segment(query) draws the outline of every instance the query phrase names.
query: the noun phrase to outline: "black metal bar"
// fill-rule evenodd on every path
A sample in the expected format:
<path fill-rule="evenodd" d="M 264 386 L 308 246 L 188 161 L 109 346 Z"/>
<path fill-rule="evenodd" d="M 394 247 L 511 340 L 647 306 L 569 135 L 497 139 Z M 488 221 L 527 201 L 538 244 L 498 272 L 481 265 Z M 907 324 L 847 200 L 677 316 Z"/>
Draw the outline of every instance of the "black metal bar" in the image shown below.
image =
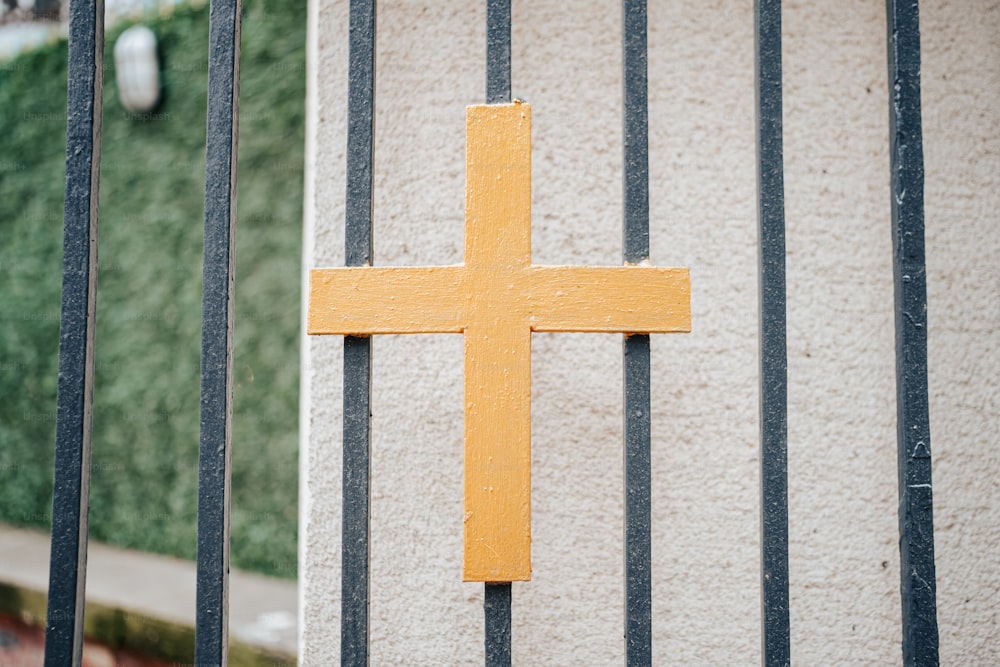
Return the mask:
<path fill-rule="evenodd" d="M 343 471 L 341 664 L 361 666 L 368 664 L 369 610 L 370 449 L 371 337 L 344 337 L 343 432 Z M 345 226 L 346 266 L 359 266 L 372 263 L 372 247 L 374 133 L 376 0 L 351 0 L 350 17 L 346 217 Z"/>
<path fill-rule="evenodd" d="M 370 433 L 371 337 L 344 337 L 343 421 L 343 483 L 341 664 L 346 665 L 368 665 L 369 539 Z"/>
<path fill-rule="evenodd" d="M 786 301 L 782 110 L 781 0 L 756 0 L 755 5 L 756 77 L 758 186 L 760 343 L 761 549 L 762 661 L 766 667 L 782 667 L 790 664 L 790 631 L 788 565 Z"/>
<path fill-rule="evenodd" d="M 626 665 L 651 665 L 652 619 L 651 596 L 651 526 L 650 419 L 650 351 L 648 335 L 625 336 L 623 347 L 624 356 L 625 520 L 625 633 Z"/>
<path fill-rule="evenodd" d="M 890 106 L 891 206 L 894 261 L 897 400 L 898 473 L 903 664 L 934 667 L 939 664 L 934 551 L 932 482 L 927 369 L 927 312 L 923 190 L 924 182 L 920 95 L 920 46 L 918 1 L 887 0 L 888 57 Z"/>
<path fill-rule="evenodd" d="M 81 664 L 87 555 L 92 418 L 97 268 L 99 177 L 101 148 L 104 38 L 104 0 L 73 0 L 70 7 L 69 39 L 66 186 L 64 210 L 64 243 L 52 526 L 45 652 L 45 664 L 49 667 Z"/>
<path fill-rule="evenodd" d="M 374 146 L 375 64 L 376 0 L 351 0 L 349 24 L 350 37 L 349 58 L 346 219 L 346 266 L 361 266 L 372 262 L 373 168 Z"/>
<path fill-rule="evenodd" d="M 511 7 L 510 0 L 487 0 L 487 55 L 486 100 L 487 104 L 500 104 L 511 101 Z"/>
<path fill-rule="evenodd" d="M 625 641 L 626 663 L 631 666 L 652 665 L 651 542 L 650 403 L 650 340 L 648 335 L 624 336 L 623 346 L 624 458 L 624 497 Z M 623 259 L 625 263 L 637 263 L 649 258 L 649 198 L 647 64 L 647 13 L 645 0 L 623 0 L 624 163 L 623 186 Z"/>
<path fill-rule="evenodd" d="M 648 153 L 647 26 L 646 0 L 623 0 L 624 163 L 624 193 L 623 254 L 625 263 L 636 263 L 649 259 L 649 186 Z"/>
<path fill-rule="evenodd" d="M 204 246 L 198 511 L 196 646 L 195 663 L 199 665 L 226 665 L 228 656 L 228 597 L 232 390 L 232 363 L 236 206 L 241 0 L 211 0 L 206 145 L 206 180 Z"/>
<path fill-rule="evenodd" d="M 484 615 L 485 619 L 485 667 L 511 667 L 511 605 L 512 585 L 509 581 L 505 583 L 485 583 Z"/>

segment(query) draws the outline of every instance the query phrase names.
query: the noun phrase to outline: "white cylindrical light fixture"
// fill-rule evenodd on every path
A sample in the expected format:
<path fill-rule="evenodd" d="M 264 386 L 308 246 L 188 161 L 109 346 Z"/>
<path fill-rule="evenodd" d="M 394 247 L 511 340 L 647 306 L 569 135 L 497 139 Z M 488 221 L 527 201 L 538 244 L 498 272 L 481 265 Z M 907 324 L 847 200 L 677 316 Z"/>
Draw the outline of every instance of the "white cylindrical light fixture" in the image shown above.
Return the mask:
<path fill-rule="evenodd" d="M 156 39 L 154 33 L 147 27 L 138 25 L 125 30 L 115 43 L 114 52 L 116 76 L 120 101 L 127 110 L 135 112 L 146 112 L 154 109 L 160 97 L 160 81 Z"/>

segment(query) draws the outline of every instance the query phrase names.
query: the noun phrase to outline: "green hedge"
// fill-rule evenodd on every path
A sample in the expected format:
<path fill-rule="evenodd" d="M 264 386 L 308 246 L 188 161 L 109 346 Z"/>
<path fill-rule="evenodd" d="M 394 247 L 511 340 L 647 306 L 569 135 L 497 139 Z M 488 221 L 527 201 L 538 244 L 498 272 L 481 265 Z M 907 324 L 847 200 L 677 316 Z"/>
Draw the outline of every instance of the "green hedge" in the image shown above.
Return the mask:
<path fill-rule="evenodd" d="M 159 40 L 164 100 L 152 114 L 129 115 L 118 102 L 112 50 L 116 36 L 128 25 L 115 25 L 107 34 L 103 152 L 100 192 L 99 284 L 90 526 L 92 539 L 193 559 L 196 550 L 200 319 L 208 22 L 208 7 L 177 6 L 170 15 L 146 18 Z M 298 350 L 305 81 L 305 4 L 246 0 L 242 42 L 234 380 L 232 565 L 284 577 L 296 575 Z M 66 44 L 58 42 L 0 66 L 0 521 L 43 529 L 50 525 L 56 397 L 66 117 Z"/>

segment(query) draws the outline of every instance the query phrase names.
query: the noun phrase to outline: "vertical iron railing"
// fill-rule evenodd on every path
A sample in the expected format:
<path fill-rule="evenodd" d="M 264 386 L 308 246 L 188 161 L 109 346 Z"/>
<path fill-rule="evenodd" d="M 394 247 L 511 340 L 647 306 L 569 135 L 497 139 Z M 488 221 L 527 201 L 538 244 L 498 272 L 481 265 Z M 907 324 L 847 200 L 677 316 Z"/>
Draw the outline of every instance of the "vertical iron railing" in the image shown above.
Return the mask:
<path fill-rule="evenodd" d="M 930 667 L 939 665 L 935 575 L 927 364 L 927 314 L 923 192 L 924 185 L 920 96 L 920 46 L 918 1 L 887 0 L 887 24 L 890 113 L 891 204 L 895 298 L 898 475 L 903 664 Z"/>
<path fill-rule="evenodd" d="M 787 452 L 787 376 L 785 246 L 782 113 L 781 0 L 756 0 L 755 4 L 756 124 L 759 246 L 760 456 L 762 664 L 768 667 L 784 667 L 790 664 L 790 636 L 788 558 Z"/>
<path fill-rule="evenodd" d="M 362 665 L 368 664 L 369 554 L 370 503 L 371 337 L 345 336 L 343 366 L 343 474 L 341 665 Z M 348 267 L 372 264 L 372 230 L 373 190 L 376 0 L 350 0 L 350 19 L 346 208 L 345 221 L 345 263 Z"/>
<path fill-rule="evenodd" d="M 624 483 L 625 659 L 628 666 L 647 666 L 652 664 L 651 524 L 650 337 L 645 335 L 624 335 L 623 345 Z M 623 261 L 627 264 L 636 264 L 649 259 L 648 91 L 647 74 L 647 0 L 622 0 L 623 66 Z"/>
<path fill-rule="evenodd" d="M 97 281 L 98 205 L 102 120 L 104 34 L 104 0 L 71 0 L 70 9 L 68 68 L 66 188 L 64 210 L 64 241 L 52 529 L 44 663 L 49 667 L 81 664 L 87 555 Z"/>
<path fill-rule="evenodd" d="M 232 396 L 232 363 L 236 211 L 236 178 L 238 133 L 241 0 L 212 0 L 210 6 L 208 89 L 206 136 L 206 177 L 203 286 L 197 560 L 197 597 L 195 663 L 199 665 L 226 665 L 228 652 L 228 597 Z"/>
<path fill-rule="evenodd" d="M 511 0 L 487 0 L 486 5 L 486 104 L 502 104 L 512 102 L 511 70 Z M 484 622 L 485 666 L 490 667 L 509 667 L 511 663 L 511 628 L 512 582 L 489 582 L 484 584 Z"/>
<path fill-rule="evenodd" d="M 491 583 L 484 583 L 485 589 L 484 609 L 485 623 L 485 667 L 509 667 L 511 663 L 511 632 L 512 618 L 511 614 L 512 592 L 512 582 Z"/>
<path fill-rule="evenodd" d="M 511 5 L 510 0 L 487 0 L 487 24 L 486 37 L 487 41 L 486 60 L 486 104 L 501 104 L 510 102 L 512 98 L 511 87 Z"/>

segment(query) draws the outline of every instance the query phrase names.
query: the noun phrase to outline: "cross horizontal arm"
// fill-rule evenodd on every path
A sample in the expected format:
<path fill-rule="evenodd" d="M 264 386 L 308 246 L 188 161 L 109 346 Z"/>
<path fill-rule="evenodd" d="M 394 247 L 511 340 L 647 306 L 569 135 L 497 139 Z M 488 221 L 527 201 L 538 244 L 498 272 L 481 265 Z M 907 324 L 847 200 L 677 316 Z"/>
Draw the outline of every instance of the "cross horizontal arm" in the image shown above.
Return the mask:
<path fill-rule="evenodd" d="M 542 332 L 659 333 L 691 332 L 689 269 L 640 266 L 606 267 L 565 267 L 531 266 L 528 292 L 531 330 Z"/>
<path fill-rule="evenodd" d="M 397 267 L 343 267 L 311 270 L 308 322 L 308 333 L 354 335 L 414 333 L 461 333 L 464 329 L 461 287 L 463 266 L 444 266 L 421 268 Z"/>

